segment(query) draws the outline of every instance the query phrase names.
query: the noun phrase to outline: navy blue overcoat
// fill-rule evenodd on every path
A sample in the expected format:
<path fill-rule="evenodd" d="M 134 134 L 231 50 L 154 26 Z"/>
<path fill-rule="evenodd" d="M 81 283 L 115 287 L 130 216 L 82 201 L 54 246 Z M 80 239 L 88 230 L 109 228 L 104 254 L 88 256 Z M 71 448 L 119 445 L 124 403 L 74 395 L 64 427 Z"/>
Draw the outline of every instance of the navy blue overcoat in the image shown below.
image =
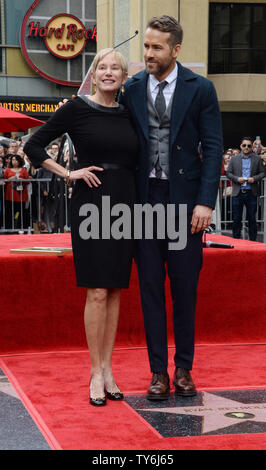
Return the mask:
<path fill-rule="evenodd" d="M 187 204 L 189 214 L 197 203 L 215 208 L 218 186 L 221 173 L 222 155 L 223 151 L 221 117 L 216 92 L 212 82 L 178 63 L 178 77 L 172 105 L 169 146 L 169 172 L 170 202 L 176 204 Z M 141 71 L 126 81 L 124 95 L 119 98 L 128 108 L 138 135 L 140 144 L 140 152 L 139 167 L 136 174 L 139 202 L 143 203 L 147 202 L 148 196 L 149 174 L 149 129 L 147 105 L 147 83 L 148 75 L 145 71 Z M 199 143 L 201 143 L 203 159 L 199 154 Z"/>

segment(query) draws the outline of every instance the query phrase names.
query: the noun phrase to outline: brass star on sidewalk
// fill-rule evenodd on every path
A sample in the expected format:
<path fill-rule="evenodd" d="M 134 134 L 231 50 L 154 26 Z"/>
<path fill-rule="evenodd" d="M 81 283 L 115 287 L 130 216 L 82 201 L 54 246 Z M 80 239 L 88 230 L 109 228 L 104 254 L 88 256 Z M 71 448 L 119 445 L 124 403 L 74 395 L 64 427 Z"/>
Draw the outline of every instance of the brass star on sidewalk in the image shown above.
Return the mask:
<path fill-rule="evenodd" d="M 150 408 L 142 409 L 137 411 L 144 411 L 166 413 L 181 415 L 186 415 L 199 416 L 203 418 L 202 425 L 202 434 L 220 430 L 245 421 L 266 422 L 266 403 L 250 403 L 248 404 L 242 403 L 236 400 L 229 399 L 207 392 L 202 392 L 203 405 L 180 407 Z"/>

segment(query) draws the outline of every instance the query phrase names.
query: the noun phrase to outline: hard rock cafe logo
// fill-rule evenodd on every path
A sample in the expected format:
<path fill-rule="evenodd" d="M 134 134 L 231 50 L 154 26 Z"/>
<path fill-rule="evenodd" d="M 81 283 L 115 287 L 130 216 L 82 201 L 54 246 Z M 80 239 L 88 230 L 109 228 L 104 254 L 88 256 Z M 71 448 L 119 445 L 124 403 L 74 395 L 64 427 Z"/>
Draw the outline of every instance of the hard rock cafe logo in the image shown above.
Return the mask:
<path fill-rule="evenodd" d="M 34 71 L 45 79 L 64 86 L 80 87 L 86 73 L 96 53 L 97 32 L 96 21 L 96 0 L 74 0 L 76 2 L 63 1 L 57 2 L 55 0 L 52 8 L 50 0 L 35 0 L 26 13 L 21 26 L 20 36 L 21 50 L 25 60 Z M 58 3 L 65 6 L 65 10 L 58 11 L 56 5 Z M 70 7 L 75 3 L 75 16 L 71 13 Z M 53 12 L 49 16 L 49 10 Z"/>
<path fill-rule="evenodd" d="M 97 30 L 96 25 L 91 29 L 86 29 L 80 20 L 72 15 L 63 13 L 55 16 L 50 19 L 45 26 L 40 26 L 40 22 L 31 21 L 28 25 L 29 30 L 28 35 L 29 38 L 43 38 L 46 46 L 50 53 L 61 59 L 71 59 L 78 56 L 84 49 L 88 38 L 97 41 Z"/>

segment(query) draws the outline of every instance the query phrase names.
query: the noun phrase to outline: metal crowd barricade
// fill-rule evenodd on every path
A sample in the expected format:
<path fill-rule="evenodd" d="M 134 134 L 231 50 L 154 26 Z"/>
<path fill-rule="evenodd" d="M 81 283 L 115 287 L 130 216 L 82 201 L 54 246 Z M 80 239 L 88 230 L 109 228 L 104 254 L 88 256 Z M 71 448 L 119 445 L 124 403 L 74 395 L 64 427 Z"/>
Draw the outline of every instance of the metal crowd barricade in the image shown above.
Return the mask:
<path fill-rule="evenodd" d="M 266 177 L 265 177 L 262 182 L 262 188 L 261 197 L 260 195 L 262 209 L 261 212 L 262 216 L 263 234 L 263 242 L 266 243 Z"/>
<path fill-rule="evenodd" d="M 20 201 L 15 203 L 12 189 L 12 201 L 6 201 L 5 196 L 5 189 L 6 183 L 10 183 L 10 180 L 0 179 L 0 234 L 25 233 L 39 233 L 39 231 L 44 231 L 49 233 L 66 232 L 70 231 L 68 216 L 69 210 L 70 196 L 69 189 L 61 178 L 57 177 L 55 178 L 41 178 L 21 179 L 17 180 L 22 183 L 27 183 L 28 199 L 25 203 L 20 196 Z M 44 186 L 49 196 L 43 195 Z M 55 186 L 60 188 L 54 191 Z"/>
<path fill-rule="evenodd" d="M 53 233 L 70 231 L 69 212 L 70 195 L 69 190 L 63 179 L 53 175 L 53 178 L 36 178 L 21 180 L 18 181 L 30 183 L 27 186 L 29 195 L 27 203 L 20 203 L 20 209 L 21 215 L 19 219 L 15 217 L 15 212 L 14 201 L 11 201 L 11 205 L 12 223 L 11 227 L 6 227 L 5 223 L 6 219 L 5 183 L 11 181 L 0 179 L 0 233 L 33 233 L 43 223 L 48 233 Z M 215 227 L 214 233 L 232 236 L 232 198 L 230 192 L 230 181 L 227 177 L 221 176 L 220 183 L 215 210 L 213 214 L 213 218 L 212 222 Z M 260 183 L 260 195 L 257 200 L 258 207 L 257 209 L 258 241 L 266 243 L 266 177 Z M 248 226 L 244 209 L 242 223 L 242 239 L 248 239 Z M 45 200 L 42 195 L 44 186 L 49 194 Z M 70 165 L 73 169 L 73 154 L 70 160 Z M 68 135 L 62 143 L 64 145 L 68 138 Z M 25 216 L 28 223 L 25 227 Z M 58 160 L 62 164 L 60 156 Z"/>
<path fill-rule="evenodd" d="M 233 216 L 232 211 L 231 182 L 225 175 L 220 178 L 220 182 L 215 212 L 215 217 L 214 221 L 215 228 L 215 232 L 218 233 L 230 236 L 232 235 L 232 230 Z M 257 199 L 257 211 L 258 241 L 265 242 L 266 244 L 266 178 L 260 181 L 260 187 L 259 196 Z M 242 220 L 242 239 L 248 239 L 248 227 L 245 208 L 244 208 Z"/>
<path fill-rule="evenodd" d="M 12 200 L 7 202 L 5 199 L 5 190 L 6 184 L 11 180 L 0 179 L 0 233 L 4 234 L 9 233 L 26 233 L 30 234 L 35 232 L 39 233 L 41 225 L 47 233 L 53 233 L 70 231 L 69 214 L 69 206 L 71 194 L 63 179 L 53 174 L 51 178 L 39 178 L 21 179 L 15 180 L 23 183 L 27 183 L 28 199 L 27 203 L 22 201 L 22 194 L 20 197 L 20 204 L 15 203 L 12 189 Z M 62 138 L 61 143 L 56 161 L 64 167 L 74 168 L 74 148 L 71 140 L 68 134 L 64 134 Z M 44 188 L 49 195 L 44 197 L 43 190 Z M 68 151 L 67 161 L 64 157 Z M 7 226 L 7 222 L 11 222 L 9 226 Z M 7 215 L 7 207 L 9 213 Z"/>

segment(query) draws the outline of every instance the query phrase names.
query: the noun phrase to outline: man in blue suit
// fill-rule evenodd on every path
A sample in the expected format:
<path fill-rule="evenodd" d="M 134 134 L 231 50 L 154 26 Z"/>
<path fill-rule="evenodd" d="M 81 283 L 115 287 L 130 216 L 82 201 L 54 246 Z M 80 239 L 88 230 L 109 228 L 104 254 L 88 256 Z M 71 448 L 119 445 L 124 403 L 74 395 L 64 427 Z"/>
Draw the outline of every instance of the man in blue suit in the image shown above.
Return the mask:
<path fill-rule="evenodd" d="M 141 298 L 152 380 L 146 397 L 152 400 L 160 400 L 169 398 L 170 384 L 168 372 L 168 355 L 165 298 L 165 287 L 166 265 L 170 281 L 173 304 L 173 323 L 175 343 L 175 369 L 173 381 L 177 394 L 184 396 L 196 395 L 196 389 L 190 373 L 193 364 L 195 311 L 198 279 L 202 263 L 202 231 L 209 226 L 216 201 L 222 158 L 222 136 L 220 112 L 214 87 L 210 81 L 194 73 L 176 61 L 181 47 L 183 33 L 180 24 L 173 18 L 165 15 L 158 18 L 154 18 L 148 23 L 144 41 L 144 55 L 146 70 L 139 73 L 126 82 L 122 101 L 130 110 L 140 140 L 140 160 L 137 175 L 137 184 L 140 203 L 163 204 L 166 208 L 168 204 L 176 204 L 176 231 L 182 222 L 178 216 L 178 206 L 186 203 L 188 220 L 186 247 L 181 250 L 168 250 L 168 238 L 161 240 L 154 231 L 154 238 L 149 240 L 144 238 L 137 242 L 136 257 L 139 277 Z M 198 153 L 200 142 L 203 158 Z"/>

